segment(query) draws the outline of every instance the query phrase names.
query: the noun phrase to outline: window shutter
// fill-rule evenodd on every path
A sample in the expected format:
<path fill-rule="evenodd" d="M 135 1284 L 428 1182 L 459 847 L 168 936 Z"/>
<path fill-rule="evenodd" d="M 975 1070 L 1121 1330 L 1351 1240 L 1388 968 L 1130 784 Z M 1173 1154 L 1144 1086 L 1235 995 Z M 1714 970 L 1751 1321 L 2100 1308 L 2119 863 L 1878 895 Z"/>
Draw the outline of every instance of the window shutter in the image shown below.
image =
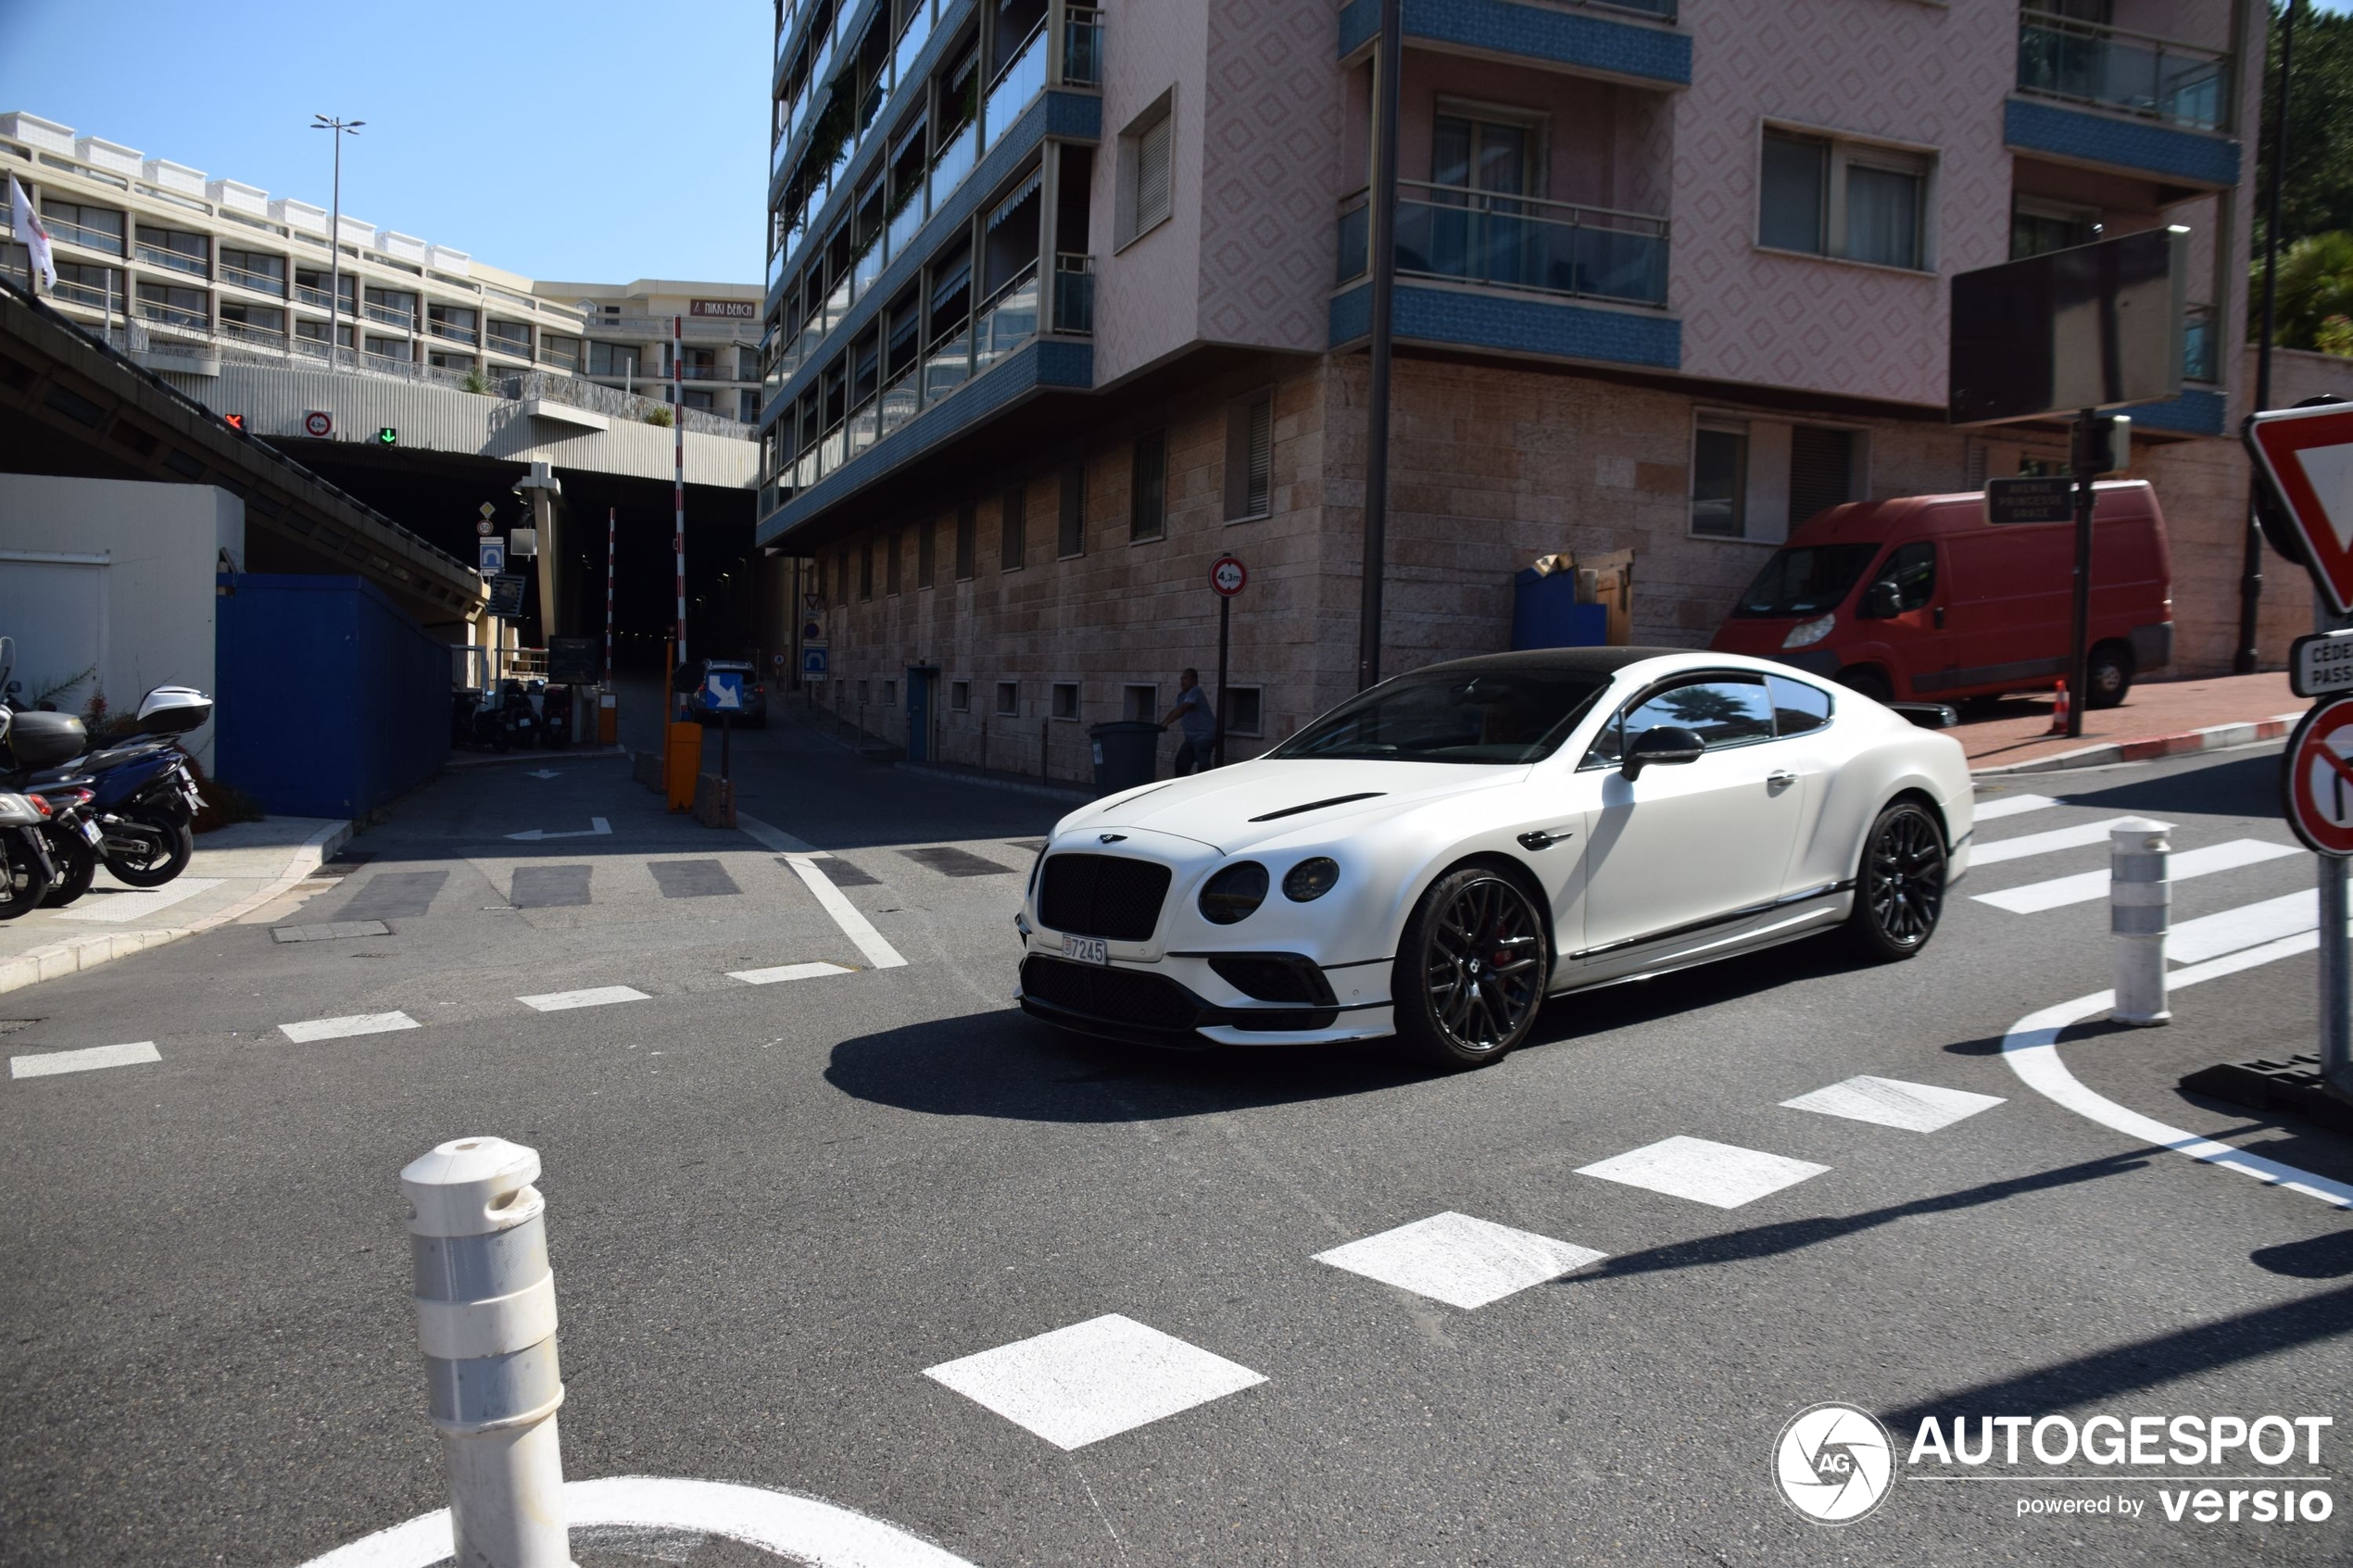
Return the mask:
<path fill-rule="evenodd" d="M 1826 508 L 1852 499 L 1856 434 L 1853 431 L 1798 425 L 1791 431 L 1788 523 L 1792 529 Z"/>
<path fill-rule="evenodd" d="M 1164 118 L 1142 133 L 1138 147 L 1138 183 L 1135 229 L 1139 233 L 1169 217 L 1172 201 L 1172 176 L 1173 115 Z"/>
<path fill-rule="evenodd" d="M 1245 515 L 1255 516 L 1262 515 L 1271 510 L 1271 396 L 1251 404 L 1248 414 Z"/>

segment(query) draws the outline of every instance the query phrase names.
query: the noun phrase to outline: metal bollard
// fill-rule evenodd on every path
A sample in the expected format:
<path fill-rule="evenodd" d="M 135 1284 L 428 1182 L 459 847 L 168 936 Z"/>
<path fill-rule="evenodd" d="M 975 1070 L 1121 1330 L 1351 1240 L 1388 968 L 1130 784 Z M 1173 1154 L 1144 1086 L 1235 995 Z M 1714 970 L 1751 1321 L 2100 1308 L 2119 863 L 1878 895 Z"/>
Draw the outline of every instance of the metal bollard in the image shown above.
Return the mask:
<path fill-rule="evenodd" d="M 544 1199 L 532 1185 L 542 1170 L 536 1150 L 488 1136 L 446 1142 L 403 1169 L 399 1182 L 409 1204 L 415 1303 L 429 1381 L 429 1415 L 441 1436 L 449 1479 L 457 1568 L 571 1568 L 556 1415 L 563 1397 L 556 1345 L 557 1311 L 544 1229 Z"/>
<path fill-rule="evenodd" d="M 2111 932 L 2115 938 L 2113 1021 L 2129 1024 L 2152 1025 L 2170 1022 L 2164 947 L 2170 919 L 2169 844 L 2166 825 L 2144 819 L 2131 819 L 2111 828 Z"/>

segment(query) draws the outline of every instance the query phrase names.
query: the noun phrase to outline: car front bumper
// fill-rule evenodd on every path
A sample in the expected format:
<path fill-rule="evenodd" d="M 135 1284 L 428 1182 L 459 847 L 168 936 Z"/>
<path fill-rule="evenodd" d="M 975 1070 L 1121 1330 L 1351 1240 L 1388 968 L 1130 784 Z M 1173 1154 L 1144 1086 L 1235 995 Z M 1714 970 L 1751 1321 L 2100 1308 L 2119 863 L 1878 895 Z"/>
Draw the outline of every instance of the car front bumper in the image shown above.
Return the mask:
<path fill-rule="evenodd" d="M 1016 1000 L 1033 1017 L 1074 1031 L 1132 1043 L 1173 1048 L 1205 1048 L 1212 1045 L 1257 1046 L 1319 1044 L 1378 1038 L 1393 1033 L 1392 1009 L 1386 1001 L 1368 1005 L 1233 1007 L 1213 1003 L 1169 975 L 1132 965 L 1096 966 L 1032 952 L 1024 961 Z"/>

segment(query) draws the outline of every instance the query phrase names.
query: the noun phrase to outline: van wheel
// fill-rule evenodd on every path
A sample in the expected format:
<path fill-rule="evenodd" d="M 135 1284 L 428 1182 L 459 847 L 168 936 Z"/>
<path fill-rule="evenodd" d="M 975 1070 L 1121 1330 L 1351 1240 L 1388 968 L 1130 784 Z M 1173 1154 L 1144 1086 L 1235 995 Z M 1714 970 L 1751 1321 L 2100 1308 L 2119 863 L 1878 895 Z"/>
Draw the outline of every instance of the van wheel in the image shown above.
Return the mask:
<path fill-rule="evenodd" d="M 1836 679 L 1839 684 L 1874 701 L 1884 703 L 1893 699 L 1892 686 L 1886 677 L 1876 669 L 1859 666 L 1849 668 L 1839 672 Z"/>
<path fill-rule="evenodd" d="M 2085 704 L 2088 709 L 2106 709 L 2120 705 L 2130 691 L 2134 672 L 2133 653 L 2127 645 L 2113 641 L 2102 643 L 2091 649 L 2087 657 L 2085 681 Z"/>

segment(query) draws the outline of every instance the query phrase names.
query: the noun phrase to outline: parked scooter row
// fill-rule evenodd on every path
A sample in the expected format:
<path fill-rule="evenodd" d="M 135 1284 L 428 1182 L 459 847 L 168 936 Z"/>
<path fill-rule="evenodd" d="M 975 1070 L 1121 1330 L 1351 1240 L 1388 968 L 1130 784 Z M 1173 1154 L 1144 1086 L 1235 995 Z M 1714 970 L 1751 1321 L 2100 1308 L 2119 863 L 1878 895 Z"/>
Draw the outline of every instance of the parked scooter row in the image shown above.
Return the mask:
<path fill-rule="evenodd" d="M 542 681 L 505 680 L 492 689 L 464 688 L 452 693 L 451 745 L 504 751 L 535 744 L 553 749 L 570 746 L 573 736 L 573 688 Z"/>

